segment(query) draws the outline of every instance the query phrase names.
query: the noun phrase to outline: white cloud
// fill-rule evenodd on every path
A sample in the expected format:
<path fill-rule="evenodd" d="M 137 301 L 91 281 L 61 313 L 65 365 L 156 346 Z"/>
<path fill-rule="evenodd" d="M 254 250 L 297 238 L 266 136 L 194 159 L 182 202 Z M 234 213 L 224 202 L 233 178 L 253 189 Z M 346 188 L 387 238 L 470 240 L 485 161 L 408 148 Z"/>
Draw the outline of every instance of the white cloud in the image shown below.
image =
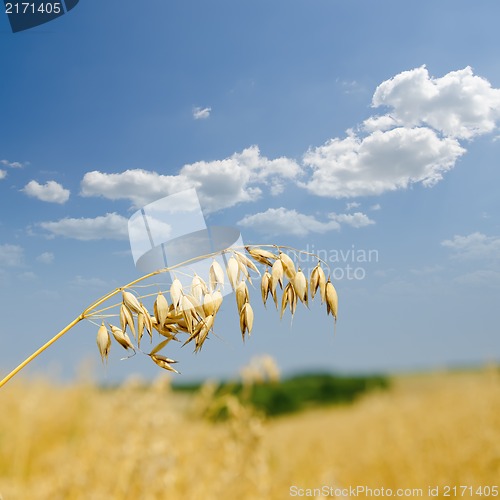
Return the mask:
<path fill-rule="evenodd" d="M 385 192 L 406 188 L 414 183 L 421 183 L 425 186 L 432 186 L 442 179 L 443 173 L 452 168 L 457 160 L 465 151 L 455 139 L 446 138 L 441 139 L 430 128 L 406 128 L 401 127 L 388 131 L 376 131 L 364 138 L 352 135 L 344 139 L 333 139 L 322 146 L 309 150 L 304 157 L 304 163 L 312 169 L 313 173 L 309 181 L 298 183 L 313 194 L 338 198 L 372 195 L 379 195 Z"/>
<path fill-rule="evenodd" d="M 43 252 L 43 253 L 37 256 L 36 259 L 39 262 L 45 264 L 51 264 L 54 260 L 54 254 L 50 252 Z"/>
<path fill-rule="evenodd" d="M 270 235 L 279 234 L 288 234 L 296 236 L 305 236 L 310 233 L 325 233 L 332 230 L 339 230 L 340 224 L 333 220 L 325 222 L 319 221 L 313 216 L 302 214 L 293 209 L 291 210 L 281 207 L 276 209 L 271 208 L 263 212 L 247 216 L 237 223 L 242 226 L 252 228 L 261 233 Z"/>
<path fill-rule="evenodd" d="M 369 207 L 370 210 L 373 211 L 377 211 L 381 209 L 381 205 L 377 203 L 378 204 L 375 204 Z"/>
<path fill-rule="evenodd" d="M 6 166 L 10 168 L 23 168 L 24 166 L 24 164 L 20 162 L 15 161 L 13 162 L 3 159 L 4 160 L 0 160 L 0 164 Z"/>
<path fill-rule="evenodd" d="M 358 208 L 360 207 L 360 203 L 356 202 L 350 202 L 346 203 L 346 209 L 347 211 L 351 211 L 353 209 Z"/>
<path fill-rule="evenodd" d="M 70 283 L 72 286 L 80 288 L 100 288 L 109 287 L 108 283 L 100 278 L 92 277 L 94 278 L 85 278 L 79 275 L 77 275 Z"/>
<path fill-rule="evenodd" d="M 195 107 L 193 110 L 193 118 L 196 120 L 205 119 L 209 118 L 211 111 L 211 107 L 199 108 L 201 107 Z"/>
<path fill-rule="evenodd" d="M 489 259 L 500 259 L 500 237 L 491 237 L 479 232 L 475 232 L 466 236 L 456 235 L 450 240 L 445 240 L 440 244 L 454 251 L 454 257 L 462 259 L 472 259 L 476 260 Z"/>
<path fill-rule="evenodd" d="M 104 216 L 100 216 L 95 218 L 66 218 L 56 221 L 43 222 L 39 224 L 43 229 L 48 231 L 54 236 L 62 236 L 84 241 L 104 239 L 123 240 L 128 240 L 128 219 L 115 213 L 109 213 Z"/>
<path fill-rule="evenodd" d="M 284 157 L 271 160 L 261 155 L 258 146 L 252 146 L 223 160 L 202 161 L 186 165 L 181 169 L 178 175 L 164 175 L 144 170 L 128 170 L 121 173 L 109 174 L 96 171 L 85 174 L 81 184 L 81 196 L 102 196 L 109 199 L 129 199 L 137 208 L 162 197 L 193 187 L 196 188 L 203 208 L 210 212 L 230 207 L 242 202 L 256 201 L 262 194 L 261 186 L 294 179 L 300 175 L 301 169 L 295 161 Z"/>
<path fill-rule="evenodd" d="M 467 139 L 493 131 L 500 116 L 500 89 L 492 88 L 488 80 L 473 74 L 472 67 L 450 72 L 440 78 L 430 77 L 427 68 L 423 66 L 412 70 L 403 72 L 380 84 L 375 91 L 372 102 L 373 107 L 386 106 L 391 108 L 390 114 L 383 117 L 371 118 L 364 123 L 367 130 L 372 130 L 377 119 L 381 127 L 387 126 L 391 118 L 399 125 L 410 127 L 426 125 L 449 137 Z"/>
<path fill-rule="evenodd" d="M 351 214 L 329 214 L 329 218 L 339 223 L 351 226 L 355 228 L 359 228 L 374 224 L 375 224 L 375 221 L 371 220 L 366 214 L 359 212 Z"/>
<path fill-rule="evenodd" d="M 70 191 L 66 189 L 60 184 L 54 181 L 49 181 L 43 185 L 34 180 L 32 180 L 21 190 L 29 196 L 47 202 L 63 204 L 70 198 Z"/>
<path fill-rule="evenodd" d="M 5 170 L 1 170 L 0 168 L 0 180 L 4 179 L 7 175 L 7 172 Z"/>
<path fill-rule="evenodd" d="M 17 245 L 7 244 L 2 244 L 0 247 L 0 267 L 18 267 L 22 265 L 24 252 L 22 247 Z"/>

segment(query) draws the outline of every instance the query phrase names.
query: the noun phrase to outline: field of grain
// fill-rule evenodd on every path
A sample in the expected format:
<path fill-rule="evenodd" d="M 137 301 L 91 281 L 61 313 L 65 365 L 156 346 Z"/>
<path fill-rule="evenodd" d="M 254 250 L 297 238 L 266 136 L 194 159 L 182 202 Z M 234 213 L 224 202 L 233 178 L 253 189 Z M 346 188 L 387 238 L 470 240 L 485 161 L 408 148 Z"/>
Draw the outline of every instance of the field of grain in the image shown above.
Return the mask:
<path fill-rule="evenodd" d="M 445 487 L 466 486 L 465 497 L 480 498 L 477 488 L 500 484 L 500 370 L 490 367 L 479 371 L 403 376 L 395 378 L 390 390 L 369 393 L 350 405 L 321 408 L 272 419 L 264 419 L 232 396 L 216 396 L 210 383 L 195 395 L 173 393 L 165 376 L 146 388 L 133 378 L 117 389 L 104 390 L 87 383 L 64 386 L 42 381 L 16 379 L 0 391 L 0 494 L 1 500 L 202 499 L 281 499 L 296 495 L 323 497 L 358 487 L 387 490 L 408 489 L 406 496 L 429 498 L 429 486 L 444 499 Z M 229 416 L 227 420 L 214 422 L 206 415 L 224 406 Z M 360 492 L 359 497 L 371 496 Z"/>

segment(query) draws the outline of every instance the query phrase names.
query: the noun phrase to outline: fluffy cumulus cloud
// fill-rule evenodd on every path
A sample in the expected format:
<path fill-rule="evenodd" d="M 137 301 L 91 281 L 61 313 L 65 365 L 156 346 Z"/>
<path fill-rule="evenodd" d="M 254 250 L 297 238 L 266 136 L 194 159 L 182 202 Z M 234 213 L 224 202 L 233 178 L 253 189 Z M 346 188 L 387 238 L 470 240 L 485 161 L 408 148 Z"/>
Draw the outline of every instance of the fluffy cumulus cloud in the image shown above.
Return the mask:
<path fill-rule="evenodd" d="M 324 222 L 319 221 L 313 216 L 302 214 L 293 209 L 291 210 L 281 207 L 276 209 L 271 208 L 263 212 L 247 216 L 238 222 L 239 225 L 253 229 L 260 233 L 268 235 L 281 234 L 289 234 L 295 236 L 305 236 L 311 233 L 325 233 L 332 230 L 337 230 L 341 227 L 338 222 L 331 220 Z"/>
<path fill-rule="evenodd" d="M 129 199 L 137 208 L 167 195 L 191 188 L 196 188 L 203 208 L 210 212 L 230 207 L 242 202 L 254 201 L 262 197 L 262 188 L 268 183 L 274 193 L 279 192 L 279 181 L 288 181 L 297 178 L 301 172 L 299 165 L 293 160 L 286 158 L 269 159 L 261 155 L 258 147 L 253 146 L 222 160 L 202 161 L 183 166 L 177 175 L 166 175 L 144 170 L 130 170 L 120 173 L 109 174 L 96 171 L 85 174 L 81 184 L 81 195 L 86 196 L 100 196 L 110 199 Z"/>
<path fill-rule="evenodd" d="M 115 213 L 109 213 L 104 216 L 100 216 L 95 218 L 64 218 L 58 221 L 40 222 L 40 227 L 47 231 L 53 236 L 62 236 L 84 241 L 104 239 L 121 240 L 128 240 L 128 219 Z"/>
<path fill-rule="evenodd" d="M 0 169 L 0 180 L 4 179 L 7 175 L 7 172 L 4 170 Z"/>
<path fill-rule="evenodd" d="M 399 127 L 388 131 L 376 131 L 364 138 L 352 134 L 344 139 L 333 139 L 322 146 L 309 150 L 304 157 L 305 164 L 311 168 L 312 174 L 308 181 L 299 184 L 313 194 L 338 198 L 377 195 L 390 191 L 407 188 L 412 183 L 420 182 L 427 186 L 431 186 L 442 179 L 443 173 L 452 168 L 457 160 L 465 151 L 455 139 L 441 138 L 431 129 L 422 127 L 414 128 Z"/>
<path fill-rule="evenodd" d="M 381 195 L 388 192 L 407 189 L 416 183 L 428 188 L 438 183 L 466 152 L 465 141 L 494 131 L 500 116 L 500 89 L 494 89 L 487 80 L 474 74 L 470 67 L 448 73 L 438 78 L 431 76 L 425 66 L 402 72 L 383 82 L 376 88 L 372 100 L 373 108 L 384 108 L 380 115 L 373 114 L 360 125 L 348 130 L 345 136 L 332 138 L 322 145 L 311 147 L 299 161 L 285 157 L 271 159 L 261 155 L 258 146 L 252 146 L 221 160 L 201 161 L 183 166 L 175 176 L 144 170 L 128 170 L 120 173 L 88 172 L 81 182 L 81 196 L 100 196 L 112 200 L 127 199 L 136 207 L 141 207 L 157 199 L 191 188 L 196 188 L 203 210 L 213 212 L 247 202 L 255 202 L 266 195 L 279 196 L 291 183 L 299 186 L 312 195 L 339 199 Z M 368 224 L 374 221 L 359 218 L 344 219 L 343 224 Z M 200 119 L 209 115 L 210 108 L 196 108 L 194 116 Z M 276 216 L 282 220 L 288 215 L 280 212 Z M 377 210 L 380 206 L 376 203 L 371 210 Z M 249 223 L 257 219 L 243 219 Z M 250 217 L 262 216 L 267 211 Z M 349 211 L 357 207 L 350 205 Z"/>
<path fill-rule="evenodd" d="M 488 236 L 480 232 L 476 232 L 465 236 L 459 235 L 455 235 L 451 240 L 445 240 L 441 243 L 443 246 L 452 250 L 455 257 L 461 259 L 481 260 L 488 259 L 493 259 L 500 260 L 500 237 Z"/>
<path fill-rule="evenodd" d="M 385 127 L 390 126 L 391 120 L 400 125 L 410 127 L 423 125 L 431 127 L 448 137 L 467 139 L 493 131 L 500 116 L 500 89 L 492 88 L 488 81 L 474 74 L 471 67 L 451 72 L 438 79 L 430 76 L 426 67 L 423 66 L 409 71 L 405 71 L 379 85 L 374 94 L 372 102 L 374 107 L 385 106 L 390 107 L 390 114 L 366 121 L 367 127 L 373 129 L 374 125 Z"/>
<path fill-rule="evenodd" d="M 6 244 L 0 244 L 0 267 L 6 268 L 7 267 L 17 267 L 22 265 L 23 260 L 24 252 L 22 247 L 18 245 Z"/>
<path fill-rule="evenodd" d="M 32 179 L 22 190 L 28 196 L 36 198 L 42 201 L 61 204 L 67 202 L 70 196 L 70 191 L 66 189 L 60 184 L 54 181 L 49 181 L 43 185 Z"/>
<path fill-rule="evenodd" d="M 380 84 L 373 95 L 372 106 L 388 108 L 387 114 L 370 116 L 356 131 L 349 130 L 346 138 L 333 138 L 321 146 L 312 148 L 305 154 L 303 161 L 310 169 L 310 178 L 298 183 L 312 194 L 337 198 L 371 195 L 379 195 L 385 192 L 408 188 L 411 184 L 420 183 L 425 186 L 432 186 L 442 179 L 444 173 L 454 167 L 459 157 L 466 152 L 461 141 L 494 131 L 500 116 L 500 89 L 492 88 L 488 81 L 474 74 L 470 67 L 448 73 L 440 78 L 431 77 L 425 66 L 409 71 L 405 71 Z"/>
<path fill-rule="evenodd" d="M 193 110 L 193 118 L 196 120 L 201 120 L 209 118 L 211 111 L 211 107 L 207 107 L 203 108 L 199 107 L 195 107 Z"/>

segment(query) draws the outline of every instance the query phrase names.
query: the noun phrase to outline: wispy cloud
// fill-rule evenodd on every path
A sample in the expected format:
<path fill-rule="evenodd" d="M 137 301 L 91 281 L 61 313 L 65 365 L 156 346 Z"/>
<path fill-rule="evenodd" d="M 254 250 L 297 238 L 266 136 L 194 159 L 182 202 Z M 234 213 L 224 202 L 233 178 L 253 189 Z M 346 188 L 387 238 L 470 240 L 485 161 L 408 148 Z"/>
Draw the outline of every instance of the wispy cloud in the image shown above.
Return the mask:
<path fill-rule="evenodd" d="M 24 251 L 22 247 L 18 245 L 6 244 L 2 244 L 0 247 L 0 267 L 17 267 L 22 266 L 24 254 Z"/>
<path fill-rule="evenodd" d="M 46 202 L 62 204 L 68 201 L 71 192 L 60 184 L 54 181 L 49 181 L 45 184 L 40 184 L 36 181 L 32 180 L 21 190 L 29 196 Z"/>
<path fill-rule="evenodd" d="M 39 262 L 43 264 L 51 264 L 54 260 L 55 257 L 53 253 L 51 252 L 43 252 L 43 253 L 37 256 L 36 258 L 37 262 Z"/>
<path fill-rule="evenodd" d="M 7 175 L 7 172 L 4 170 L 0 169 L 0 180 L 4 179 Z"/>
<path fill-rule="evenodd" d="M 0 164 L 6 166 L 10 168 L 14 168 L 14 169 L 18 168 L 22 168 L 27 164 L 15 161 L 14 162 L 3 159 L 4 160 L 0 160 Z"/>
<path fill-rule="evenodd" d="M 62 236 L 79 240 L 85 241 L 105 239 L 118 240 L 128 240 L 128 219 L 115 213 L 109 213 L 104 216 L 100 216 L 95 218 L 64 218 L 58 221 L 43 222 L 38 225 L 54 236 Z"/>
<path fill-rule="evenodd" d="M 293 209 L 288 209 L 281 207 L 276 209 L 272 208 L 260 213 L 246 216 L 237 223 L 241 226 L 251 228 L 260 233 L 272 235 L 277 234 L 288 234 L 296 236 L 305 236 L 311 233 L 325 233 L 333 230 L 337 230 L 341 227 L 338 222 L 331 220 L 324 222 L 318 220 L 313 216 L 300 213 Z"/>
<path fill-rule="evenodd" d="M 210 116 L 212 109 L 211 107 L 207 107 L 203 108 L 199 107 L 195 107 L 193 110 L 193 117 L 195 120 L 199 120 L 208 119 Z"/>
<path fill-rule="evenodd" d="M 461 259 L 478 260 L 491 259 L 500 260 L 500 237 L 492 236 L 488 236 L 480 232 L 476 232 L 465 236 L 460 235 L 456 235 L 450 240 L 444 240 L 441 244 L 454 252 L 453 257 Z"/>

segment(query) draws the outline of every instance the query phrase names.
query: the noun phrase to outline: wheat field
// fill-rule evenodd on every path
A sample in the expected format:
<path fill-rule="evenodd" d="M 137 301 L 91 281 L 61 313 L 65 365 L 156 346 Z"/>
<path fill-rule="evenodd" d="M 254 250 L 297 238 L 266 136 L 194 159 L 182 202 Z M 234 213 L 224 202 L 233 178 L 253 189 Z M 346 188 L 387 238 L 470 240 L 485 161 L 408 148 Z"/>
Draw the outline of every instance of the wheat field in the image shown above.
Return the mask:
<path fill-rule="evenodd" d="M 444 497 L 445 487 L 464 486 L 473 488 L 498 485 L 500 481 L 500 373 L 498 368 L 488 367 L 475 372 L 441 373 L 395 377 L 390 390 L 369 393 L 351 405 L 315 409 L 274 419 L 265 419 L 231 396 L 215 396 L 213 384 L 207 383 L 195 396 L 173 393 L 166 375 L 146 387 L 133 377 L 117 389 L 100 389 L 88 381 L 60 386 L 49 381 L 18 379 L 5 386 L 0 393 L 0 496 L 1 500 L 155 499 L 280 499 L 309 494 L 319 498 L 332 497 L 350 487 L 421 489 L 421 494 L 412 490 L 413 497 L 429 498 L 428 487 L 440 486 L 438 497 Z M 229 416 L 225 422 L 212 422 L 206 413 L 223 405 Z"/>

